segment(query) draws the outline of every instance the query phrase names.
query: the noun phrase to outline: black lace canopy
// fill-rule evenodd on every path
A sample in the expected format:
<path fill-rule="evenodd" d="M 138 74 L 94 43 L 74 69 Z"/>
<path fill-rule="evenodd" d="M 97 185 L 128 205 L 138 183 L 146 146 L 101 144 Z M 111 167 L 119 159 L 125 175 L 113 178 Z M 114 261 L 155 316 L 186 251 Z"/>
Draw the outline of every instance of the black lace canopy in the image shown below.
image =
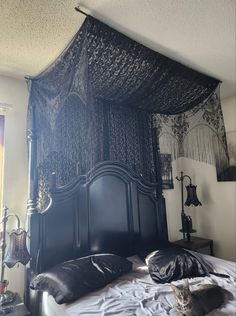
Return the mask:
<path fill-rule="evenodd" d="M 153 142 L 159 137 L 161 152 L 172 154 L 172 160 L 182 155 L 215 164 L 215 147 L 226 158 L 226 148 L 223 118 L 217 88 L 219 81 L 189 68 L 166 57 L 134 41 L 106 25 L 91 17 L 87 17 L 81 28 L 67 48 L 52 65 L 38 76 L 31 79 L 29 110 L 29 124 L 34 119 L 37 132 L 37 164 L 39 179 L 39 207 L 43 208 L 47 203 L 46 197 L 48 178 L 52 171 L 58 172 L 59 184 L 63 185 L 72 180 L 75 175 L 85 173 L 97 163 L 106 160 L 118 160 L 127 164 L 146 179 L 155 181 Z M 198 137 L 199 148 L 193 148 L 191 144 L 193 137 Z M 210 147 L 208 153 L 204 152 L 207 143 Z"/>

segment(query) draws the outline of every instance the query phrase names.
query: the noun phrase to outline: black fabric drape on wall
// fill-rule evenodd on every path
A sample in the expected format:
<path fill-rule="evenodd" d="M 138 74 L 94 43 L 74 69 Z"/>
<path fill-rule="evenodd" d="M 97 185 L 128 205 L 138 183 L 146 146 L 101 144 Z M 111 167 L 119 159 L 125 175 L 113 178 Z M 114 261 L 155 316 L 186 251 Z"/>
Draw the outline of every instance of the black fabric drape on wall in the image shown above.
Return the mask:
<path fill-rule="evenodd" d="M 35 114 L 35 127 L 37 131 L 37 157 L 39 204 L 40 209 L 44 208 L 48 202 L 47 196 L 49 175 L 55 170 L 60 186 L 70 182 L 76 174 L 83 174 L 93 167 L 97 162 L 107 160 L 118 160 L 127 164 L 147 180 L 156 181 L 155 175 L 153 147 L 153 127 L 160 129 L 157 125 L 158 120 L 155 113 L 178 115 L 186 111 L 193 111 L 197 105 L 202 104 L 213 94 L 219 81 L 199 73 L 145 47 L 130 39 L 92 17 L 88 17 L 70 44 L 60 57 L 45 71 L 31 80 L 29 108 L 29 121 L 32 121 L 32 110 Z M 217 134 L 219 139 L 223 140 L 224 131 Z"/>
<path fill-rule="evenodd" d="M 219 94 L 219 89 L 217 89 L 207 100 L 190 110 L 176 115 L 153 114 L 154 125 L 158 131 L 160 147 L 161 152 L 171 154 L 173 160 L 181 157 L 185 157 L 200 161 L 206 162 L 210 164 L 217 165 L 218 170 L 223 170 L 228 167 L 229 162 L 224 123 Z"/>

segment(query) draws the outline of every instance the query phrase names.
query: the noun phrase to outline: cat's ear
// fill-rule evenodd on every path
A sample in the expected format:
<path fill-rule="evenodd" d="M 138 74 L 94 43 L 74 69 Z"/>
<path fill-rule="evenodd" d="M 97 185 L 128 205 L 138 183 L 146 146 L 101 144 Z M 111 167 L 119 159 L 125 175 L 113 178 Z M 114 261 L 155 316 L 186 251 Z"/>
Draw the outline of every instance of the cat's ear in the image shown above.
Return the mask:
<path fill-rule="evenodd" d="M 190 289 L 189 288 L 189 283 L 188 279 L 184 279 L 184 288 Z"/>
<path fill-rule="evenodd" d="M 175 293 L 178 293 L 179 291 L 178 287 L 176 286 L 172 283 L 170 284 L 172 289 Z"/>

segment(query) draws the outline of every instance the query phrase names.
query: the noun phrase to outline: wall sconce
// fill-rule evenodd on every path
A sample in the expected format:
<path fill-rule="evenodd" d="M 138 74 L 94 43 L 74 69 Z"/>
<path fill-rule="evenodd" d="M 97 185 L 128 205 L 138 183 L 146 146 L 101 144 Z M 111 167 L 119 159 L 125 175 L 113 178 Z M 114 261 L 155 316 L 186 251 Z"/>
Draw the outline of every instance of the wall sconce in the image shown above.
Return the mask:
<path fill-rule="evenodd" d="M 182 171 L 181 172 L 181 176 L 175 178 L 179 181 L 181 181 L 181 200 L 182 208 L 181 213 L 182 229 L 179 230 L 183 233 L 183 237 L 185 240 L 185 235 L 186 233 L 187 241 L 190 242 L 191 240 L 191 233 L 195 233 L 196 231 L 192 226 L 192 221 L 191 217 L 186 215 L 184 211 L 184 204 L 187 206 L 192 206 L 190 205 L 197 206 L 201 206 L 202 204 L 198 199 L 196 191 L 197 186 L 192 184 L 192 180 L 191 179 L 188 175 L 184 175 Z M 189 178 L 189 185 L 186 186 L 187 194 L 187 198 L 185 203 L 184 203 L 183 182 L 185 178 Z"/>
<path fill-rule="evenodd" d="M 26 231 L 20 228 L 20 219 L 16 214 L 12 213 L 8 213 L 8 208 L 4 206 L 3 211 L 3 215 L 2 220 L 0 224 L 2 224 L 1 239 L 1 268 L 0 291 L 0 314 L 7 313 L 14 308 L 10 305 L 6 305 L 14 301 L 15 297 L 15 294 L 7 290 L 7 287 L 9 283 L 4 277 L 5 265 L 10 268 L 14 267 L 15 264 L 19 262 L 25 265 L 29 262 L 30 258 L 31 258 L 28 252 L 26 245 L 26 239 L 27 235 Z M 7 223 L 10 217 L 14 217 L 17 221 L 17 229 L 12 230 L 9 234 L 9 245 L 8 250 L 6 255 L 6 243 L 7 227 Z"/>

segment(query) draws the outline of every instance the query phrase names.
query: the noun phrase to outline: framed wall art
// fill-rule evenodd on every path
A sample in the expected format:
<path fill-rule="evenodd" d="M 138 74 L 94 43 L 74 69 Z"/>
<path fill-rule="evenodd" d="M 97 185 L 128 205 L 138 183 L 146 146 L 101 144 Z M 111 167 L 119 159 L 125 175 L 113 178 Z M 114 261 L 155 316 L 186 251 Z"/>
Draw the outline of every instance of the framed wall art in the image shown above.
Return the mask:
<path fill-rule="evenodd" d="M 228 147 L 229 161 L 227 168 L 226 166 L 223 171 L 216 167 L 217 175 L 217 181 L 236 181 L 236 131 L 231 131 L 226 133 L 227 143 Z"/>
<path fill-rule="evenodd" d="M 172 167 L 172 163 L 171 154 L 160 154 L 162 170 L 162 181 L 163 189 L 172 189 L 174 188 L 173 184 Z"/>

